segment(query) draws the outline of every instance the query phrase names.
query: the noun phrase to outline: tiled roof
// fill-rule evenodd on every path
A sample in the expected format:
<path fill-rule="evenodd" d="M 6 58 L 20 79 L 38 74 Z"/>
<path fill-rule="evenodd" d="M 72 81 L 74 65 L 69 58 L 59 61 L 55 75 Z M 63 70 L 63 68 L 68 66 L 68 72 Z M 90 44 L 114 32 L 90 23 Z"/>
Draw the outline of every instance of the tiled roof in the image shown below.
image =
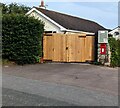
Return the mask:
<path fill-rule="evenodd" d="M 80 31 L 89 32 L 97 33 L 99 29 L 100 30 L 106 30 L 104 27 L 93 21 L 88 20 L 81 18 L 80 18 L 73 16 L 57 12 L 49 10 L 36 7 L 33 8 L 35 8 L 39 11 L 46 15 L 46 16 L 50 18 L 60 25 L 67 29 Z"/>

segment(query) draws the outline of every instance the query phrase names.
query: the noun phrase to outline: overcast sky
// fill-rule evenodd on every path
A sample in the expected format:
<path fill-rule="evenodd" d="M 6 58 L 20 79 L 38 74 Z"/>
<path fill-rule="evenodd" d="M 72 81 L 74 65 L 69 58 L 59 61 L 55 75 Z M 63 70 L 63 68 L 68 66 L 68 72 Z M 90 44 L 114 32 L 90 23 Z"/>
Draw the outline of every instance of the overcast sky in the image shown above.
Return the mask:
<path fill-rule="evenodd" d="M 118 2 L 47 2 L 44 4 L 48 5 L 47 8 L 48 9 L 56 11 L 63 13 L 64 13 L 76 16 L 87 19 L 94 21 L 98 23 L 106 28 L 111 29 L 113 29 L 118 26 Z M 39 6 L 40 2 L 41 1 L 39 0 L 39 2 L 20 2 L 20 4 L 24 4 L 24 5 L 32 7 L 35 6 Z"/>

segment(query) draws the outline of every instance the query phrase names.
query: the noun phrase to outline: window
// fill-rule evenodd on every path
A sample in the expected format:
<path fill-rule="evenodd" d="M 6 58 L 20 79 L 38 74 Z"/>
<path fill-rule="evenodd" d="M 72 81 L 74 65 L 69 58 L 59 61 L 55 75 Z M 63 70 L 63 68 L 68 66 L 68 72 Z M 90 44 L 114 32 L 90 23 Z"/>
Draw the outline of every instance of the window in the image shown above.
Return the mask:
<path fill-rule="evenodd" d="M 115 37 L 116 36 L 120 34 L 119 32 L 114 32 Z"/>
<path fill-rule="evenodd" d="M 56 31 L 45 31 L 45 33 L 56 33 Z"/>

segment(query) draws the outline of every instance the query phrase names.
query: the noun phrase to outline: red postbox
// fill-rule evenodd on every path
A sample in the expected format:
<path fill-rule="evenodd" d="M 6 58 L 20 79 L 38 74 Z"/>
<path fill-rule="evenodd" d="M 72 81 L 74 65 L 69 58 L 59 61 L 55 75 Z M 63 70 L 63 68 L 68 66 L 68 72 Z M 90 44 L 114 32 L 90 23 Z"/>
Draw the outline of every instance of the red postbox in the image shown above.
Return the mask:
<path fill-rule="evenodd" d="M 105 55 L 106 53 L 106 45 L 107 44 L 103 43 L 101 44 L 100 45 L 100 54 Z"/>

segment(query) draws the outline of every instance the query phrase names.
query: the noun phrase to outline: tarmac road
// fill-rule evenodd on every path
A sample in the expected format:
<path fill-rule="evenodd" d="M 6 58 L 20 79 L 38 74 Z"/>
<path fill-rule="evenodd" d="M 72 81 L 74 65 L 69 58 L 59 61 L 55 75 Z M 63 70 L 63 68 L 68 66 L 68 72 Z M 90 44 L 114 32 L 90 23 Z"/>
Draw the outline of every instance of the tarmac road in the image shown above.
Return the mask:
<path fill-rule="evenodd" d="M 20 77 L 13 76 L 4 74 L 3 77 L 4 78 L 3 83 L 3 105 L 4 105 L 8 106 L 12 104 L 16 106 L 20 105 L 23 106 L 23 105 L 30 106 L 32 103 L 32 106 L 33 106 L 39 103 L 40 105 L 42 104 L 43 106 L 48 105 L 66 105 L 85 106 L 117 106 L 118 104 L 118 97 L 115 95 L 110 94 L 108 93 L 104 93 L 87 89 L 80 87 L 71 86 L 59 84 L 44 82 L 40 82 L 42 81 L 28 79 Z M 48 97 L 48 103 L 46 103 L 45 99 L 47 99 Z M 41 100 L 41 97 L 44 97 L 43 100 Z M 11 100 L 12 98 L 10 97 L 13 97 L 13 100 Z M 18 102 L 21 100 L 22 100 L 20 103 Z M 53 101 L 51 104 L 49 103 L 52 101 Z M 31 100 L 32 101 L 34 102 L 31 103 Z M 25 96 L 23 95 L 24 93 L 25 95 Z M 35 100 L 38 99 L 38 101 Z M 34 97 L 37 96 L 36 98 Z M 33 98 L 28 98 L 31 97 Z M 26 99 L 25 97 L 26 95 Z M 28 95 L 29 94 L 31 95 Z"/>
<path fill-rule="evenodd" d="M 75 105 L 66 102 L 53 99 L 37 95 L 26 93 L 10 89 L 6 88 L 3 88 L 3 97 L 2 95 L 3 99 L 3 106 L 73 106 Z"/>
<path fill-rule="evenodd" d="M 37 105 L 46 106 L 72 106 L 70 105 L 79 106 L 116 106 L 118 105 L 117 78 L 118 78 L 117 73 L 117 69 L 87 65 L 77 64 L 44 64 L 40 65 L 27 65 L 22 67 L 20 66 L 13 66 L 3 67 L 2 84 L 3 82 L 3 105 L 7 106 L 11 105 L 20 106 L 39 106 Z M 91 85 L 86 85 L 88 84 L 93 84 Z M 95 86 L 92 85 L 97 85 Z"/>

